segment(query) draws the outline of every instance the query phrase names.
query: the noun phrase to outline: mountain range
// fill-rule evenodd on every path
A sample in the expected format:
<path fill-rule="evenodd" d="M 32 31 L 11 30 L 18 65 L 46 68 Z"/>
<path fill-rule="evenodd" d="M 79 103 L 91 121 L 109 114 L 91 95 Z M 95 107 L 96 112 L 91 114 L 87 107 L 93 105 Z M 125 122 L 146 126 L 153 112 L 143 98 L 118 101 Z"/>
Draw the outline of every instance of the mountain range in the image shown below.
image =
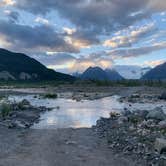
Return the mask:
<path fill-rule="evenodd" d="M 166 63 L 159 65 L 152 69 L 149 67 L 145 68 L 141 68 L 140 66 L 129 65 L 129 66 L 125 65 L 121 65 L 115 66 L 111 69 L 105 69 L 105 70 L 99 67 L 90 67 L 87 69 L 82 73 L 75 73 L 74 76 L 57 72 L 51 69 L 49 69 L 42 64 L 36 60 L 24 54 L 20 53 L 15 53 L 4 49 L 0 49 L 0 80 L 26 80 L 37 81 L 48 80 L 68 81 L 72 81 L 76 80 L 76 77 L 81 79 L 84 80 L 113 80 L 134 79 L 144 79 L 148 80 L 161 79 L 166 79 Z"/>
<path fill-rule="evenodd" d="M 15 53 L 4 49 L 0 49 L 0 79 L 7 80 L 33 80 L 37 81 L 42 80 L 50 80 L 69 81 L 74 81 L 75 79 L 75 77 L 65 74 L 63 74 L 47 68 L 42 64 L 36 60 L 24 54 L 20 53 Z"/>
<path fill-rule="evenodd" d="M 164 80 L 166 80 L 166 62 L 162 64 L 157 66 L 148 72 L 144 75 L 143 75 L 142 79 L 151 80 L 161 80 L 159 79 Z"/>
<path fill-rule="evenodd" d="M 120 80 L 124 79 L 119 73 L 114 70 L 108 69 L 104 70 L 99 67 L 89 67 L 81 76 L 80 74 L 80 78 L 84 80 L 102 80 L 100 81 L 109 80 Z"/>
<path fill-rule="evenodd" d="M 123 65 L 113 66 L 115 67 L 111 69 L 107 69 L 103 70 L 102 68 L 98 67 L 90 67 L 83 72 L 82 74 L 80 73 L 75 73 L 75 76 L 80 78 L 84 80 L 117 80 L 128 79 L 132 79 L 157 80 L 161 79 L 162 80 L 166 80 L 166 63 L 165 63 L 163 64 L 162 64 L 153 68 L 148 67 L 142 68 L 140 66 L 130 65 Z"/>
<path fill-rule="evenodd" d="M 152 69 L 149 67 L 145 67 L 143 68 L 139 66 L 135 65 L 116 65 L 112 68 L 115 70 L 126 79 L 139 79 L 146 73 Z"/>

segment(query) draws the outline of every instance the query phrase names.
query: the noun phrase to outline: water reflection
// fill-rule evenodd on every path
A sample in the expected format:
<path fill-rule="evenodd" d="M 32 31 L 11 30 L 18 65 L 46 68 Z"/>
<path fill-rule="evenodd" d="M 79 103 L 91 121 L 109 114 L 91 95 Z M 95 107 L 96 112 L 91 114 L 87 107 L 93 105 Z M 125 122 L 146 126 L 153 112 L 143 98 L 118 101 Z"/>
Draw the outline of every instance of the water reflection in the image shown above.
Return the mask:
<path fill-rule="evenodd" d="M 33 98 L 32 94 L 27 96 L 11 96 L 10 99 L 13 99 L 17 101 L 21 101 L 22 99 L 26 99 L 30 101 L 32 105 L 39 106 L 53 107 L 56 108 L 51 111 L 47 112 L 46 112 L 41 115 L 40 122 L 34 125 L 33 128 L 36 129 L 43 129 L 64 128 L 72 127 L 76 128 L 85 127 L 90 127 L 95 124 L 97 119 L 101 117 L 108 117 L 110 112 L 113 111 L 119 112 L 120 111 L 124 108 L 123 104 L 118 102 L 117 99 L 118 97 L 116 96 L 103 98 L 101 99 L 91 101 L 87 100 L 82 101 L 78 102 L 74 101 L 75 100 L 61 98 L 57 99 L 43 99 Z M 60 106 L 60 109 L 56 109 L 57 106 Z"/>

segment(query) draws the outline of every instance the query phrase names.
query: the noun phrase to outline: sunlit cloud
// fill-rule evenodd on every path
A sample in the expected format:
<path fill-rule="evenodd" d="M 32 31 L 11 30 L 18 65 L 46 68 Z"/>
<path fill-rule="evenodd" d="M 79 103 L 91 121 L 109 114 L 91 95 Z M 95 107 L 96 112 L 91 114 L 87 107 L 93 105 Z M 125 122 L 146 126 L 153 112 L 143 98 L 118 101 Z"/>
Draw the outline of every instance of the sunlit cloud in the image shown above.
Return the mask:
<path fill-rule="evenodd" d="M 7 41 L 6 37 L 2 34 L 0 34 L 0 47 L 3 48 L 9 48 L 12 44 L 8 41 Z"/>
<path fill-rule="evenodd" d="M 153 61 L 145 61 L 144 64 L 148 66 L 154 67 L 157 66 L 166 62 L 166 60 L 157 60 Z"/>
<path fill-rule="evenodd" d="M 37 0 L 0 0 L 0 46 L 7 49 L 18 52 L 22 52 L 38 60 L 45 65 L 56 70 L 63 70 L 65 72 L 83 71 L 90 66 L 99 66 L 103 68 L 109 68 L 116 63 L 120 65 L 124 63 L 139 64 L 146 64 L 150 66 L 154 66 L 160 63 L 160 59 L 164 59 L 166 48 L 165 40 L 166 36 L 165 26 L 166 4 L 165 0 L 110 0 L 71 0 L 47 0 L 43 1 Z"/>
<path fill-rule="evenodd" d="M 48 22 L 50 21 L 41 17 L 37 17 L 35 20 L 35 22 L 47 25 L 51 24 Z"/>
<path fill-rule="evenodd" d="M 64 32 L 68 33 L 67 34 L 67 35 L 71 35 L 76 32 L 76 29 L 74 28 L 63 27 Z"/>
<path fill-rule="evenodd" d="M 65 36 L 65 41 L 74 47 L 78 49 L 85 48 L 90 48 L 91 43 L 90 45 L 89 41 L 85 40 L 80 38 L 81 39 L 72 38 L 74 37 L 67 36 L 66 38 Z"/>
<path fill-rule="evenodd" d="M 150 23 L 150 24 L 140 27 L 134 30 L 131 30 L 128 35 L 124 36 L 116 36 L 110 39 L 104 41 L 103 45 L 107 47 L 117 48 L 118 47 L 128 47 L 137 42 L 144 36 L 149 34 L 153 31 L 156 30 L 155 25 L 154 23 Z"/>
<path fill-rule="evenodd" d="M 16 2 L 15 0 L 14 0 L 2 0 L 2 2 L 0 2 L 0 6 L 12 6 L 17 3 Z"/>

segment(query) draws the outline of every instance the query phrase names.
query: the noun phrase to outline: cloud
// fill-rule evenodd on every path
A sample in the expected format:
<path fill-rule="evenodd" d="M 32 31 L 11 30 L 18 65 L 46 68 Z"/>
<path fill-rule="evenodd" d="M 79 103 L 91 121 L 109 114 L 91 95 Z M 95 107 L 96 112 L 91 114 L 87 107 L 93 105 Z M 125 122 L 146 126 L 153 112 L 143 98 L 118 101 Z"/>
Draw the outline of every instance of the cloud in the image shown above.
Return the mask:
<path fill-rule="evenodd" d="M 69 0 L 71 1 L 65 0 L 49 0 L 45 1 L 37 0 L 16 0 L 17 3 L 14 4 L 15 7 L 22 10 L 33 13 L 35 15 L 45 15 L 51 13 L 51 12 L 58 13 L 59 17 L 70 22 L 70 23 L 76 27 L 77 31 L 73 32 L 65 31 L 70 35 L 67 39 L 70 43 L 72 42 L 78 49 L 83 48 L 89 47 L 92 45 L 100 44 L 100 35 L 109 35 L 113 32 L 126 28 L 141 20 L 150 19 L 153 14 L 157 12 L 163 12 L 166 8 L 166 2 L 162 0 L 155 1 L 155 0 L 111 0 Z M 119 40 L 120 44 L 115 44 L 118 42 L 112 41 L 106 41 L 105 45 L 110 45 L 113 47 L 126 47 L 131 45 L 131 41 L 127 37 L 124 37 L 113 40 Z"/>
<path fill-rule="evenodd" d="M 149 10 L 158 11 L 162 11 L 166 10 L 166 1 L 160 0 L 149 0 L 149 6 L 148 4 Z"/>
<path fill-rule="evenodd" d="M 78 58 L 76 58 L 75 62 L 70 66 L 69 71 L 71 72 L 75 72 L 75 71 L 79 72 L 83 72 L 84 71 L 89 67 L 92 66 L 90 67 L 98 66 L 102 68 L 110 68 L 114 63 L 113 59 L 111 58 L 113 57 L 106 56 L 108 55 L 104 52 L 99 52 L 101 53 L 92 53 L 87 55 L 83 55 Z"/>
<path fill-rule="evenodd" d="M 76 32 L 76 29 L 74 28 L 63 27 L 64 32 L 68 35 L 71 35 Z"/>
<path fill-rule="evenodd" d="M 113 58 L 117 58 L 134 57 L 141 56 L 146 54 L 150 54 L 150 53 L 164 49 L 166 49 L 166 42 L 159 42 L 161 43 L 157 43 L 150 46 L 138 47 L 139 48 L 123 49 L 117 49 L 112 51 L 108 51 L 107 54 L 108 55 L 115 57 Z"/>
<path fill-rule="evenodd" d="M 65 72 L 66 73 L 72 73 L 77 71 L 78 72 L 82 72 L 91 66 L 99 66 L 103 68 L 108 68 L 112 66 L 114 62 L 113 62 L 112 58 L 109 57 L 103 53 L 102 55 L 97 53 L 90 54 L 87 56 L 88 55 L 83 55 L 79 57 L 75 57 L 70 54 L 62 53 L 51 53 L 47 54 L 38 54 L 30 56 L 36 59 L 48 67 L 56 70 Z"/>
<path fill-rule="evenodd" d="M 5 36 L 2 34 L 0 34 L 0 47 L 7 48 L 11 47 L 12 44 L 8 41 L 7 42 L 6 36 Z"/>
<path fill-rule="evenodd" d="M 31 56 L 47 66 L 62 65 L 66 65 L 64 64 L 69 63 L 75 61 L 76 59 L 75 57 L 69 54 L 65 53 L 55 53 L 50 55 L 46 54 L 41 54 L 33 55 Z"/>
<path fill-rule="evenodd" d="M 84 58 L 86 59 L 79 58 L 81 59 L 76 59 L 78 60 L 74 62 L 76 63 L 72 63 L 74 64 L 69 68 L 69 70 L 71 73 L 77 71 L 77 72 L 81 72 L 85 71 L 88 67 L 93 67 L 98 66 L 102 68 L 109 68 L 113 65 L 113 61 L 110 59 L 106 59 L 102 58 L 94 60 L 95 59 L 88 59 Z"/>
<path fill-rule="evenodd" d="M 100 41 L 94 33 L 95 32 L 90 32 L 85 30 L 75 29 L 70 29 L 65 28 L 65 30 L 63 27 L 63 29 L 65 33 L 64 35 L 66 36 L 65 39 L 65 41 L 69 43 L 70 44 L 71 44 L 78 49 L 85 48 L 89 48 L 93 45 L 101 44 L 100 43 Z"/>
<path fill-rule="evenodd" d="M 148 66 L 154 67 L 164 63 L 166 62 L 166 60 L 156 60 L 152 61 L 145 61 L 144 64 Z"/>
<path fill-rule="evenodd" d="M 75 25 L 81 29 L 85 29 L 91 31 L 95 31 L 97 35 L 100 31 L 100 33 L 109 32 L 118 28 L 126 27 L 133 24 L 135 22 L 144 19 L 146 19 L 156 12 L 161 12 L 166 10 L 166 2 L 162 0 L 154 1 L 156 0 L 122 0 L 124 1 L 118 0 L 90 0 L 86 1 L 78 0 L 70 0 L 72 1 L 64 0 L 49 0 L 45 1 L 37 0 L 17 0 L 18 3 L 15 4 L 16 7 L 36 14 L 45 14 L 51 11 L 58 11 L 59 15 L 68 20 Z"/>
<path fill-rule="evenodd" d="M 7 41 L 11 43 L 12 44 L 12 48 L 10 49 L 18 49 L 30 51 L 31 50 L 35 52 L 36 51 L 40 52 L 41 51 L 45 51 L 68 52 L 76 52 L 80 51 L 78 50 L 64 40 L 64 36 L 56 32 L 53 27 L 44 25 L 33 26 L 23 25 L 18 24 L 13 22 L 12 24 L 10 21 L 0 20 L 0 34 L 4 35 Z"/>
<path fill-rule="evenodd" d="M 144 26 L 137 28 L 139 29 L 131 30 L 133 31 L 129 32 L 129 35 L 124 36 L 118 35 L 120 36 L 116 36 L 108 40 L 105 40 L 103 44 L 103 46 L 115 48 L 122 47 L 129 47 L 133 44 L 139 41 L 141 38 L 152 34 L 152 32 L 156 31 L 156 28 L 154 23 L 149 23 L 151 24 L 148 24 Z"/>
<path fill-rule="evenodd" d="M 36 17 L 35 22 L 40 23 L 45 25 L 49 25 L 50 23 L 48 22 L 50 21 L 41 17 Z"/>
<path fill-rule="evenodd" d="M 12 6 L 16 4 L 16 1 L 14 0 L 2 0 L 0 3 L 0 7 L 3 6 Z"/>
<path fill-rule="evenodd" d="M 13 22 L 17 22 L 19 19 L 19 13 L 15 11 L 8 10 L 4 10 L 4 13 L 8 16 L 10 21 Z"/>
<path fill-rule="evenodd" d="M 166 1 L 162 0 L 42 0 L 0 0 L 0 6 L 9 19 L 3 18 L 4 14 L 2 14 L 0 22 L 0 42 L 1 46 L 17 51 L 27 53 L 48 66 L 56 69 L 65 68 L 70 71 L 82 71 L 91 66 L 99 66 L 105 68 L 110 66 L 114 63 L 114 59 L 121 58 L 143 56 L 141 55 L 149 54 L 155 51 L 161 50 L 166 48 L 165 42 L 162 42 L 154 44 L 155 42 L 164 41 L 164 33 L 159 33 L 160 29 L 162 31 L 163 27 L 154 23 L 148 23 L 151 21 L 156 19 L 158 24 L 160 19 L 153 17 L 155 13 L 159 13 L 157 17 L 163 18 L 166 8 Z M 97 50 L 107 50 L 102 52 L 98 52 L 94 54 L 88 53 L 88 55 L 79 55 L 88 52 L 99 51 Z M 49 22 L 56 23 L 57 27 L 51 23 Z M 136 42 L 140 46 L 135 47 Z M 47 52 L 51 54 L 48 55 L 44 54 Z M 149 41 L 141 40 L 143 39 L 147 39 Z M 112 48 L 106 48 L 102 46 L 110 47 Z M 20 14 L 21 18 L 19 21 L 19 15 Z M 141 46 L 146 43 L 148 45 Z M 73 57 L 72 53 L 76 53 Z M 82 48 L 92 48 L 90 49 L 85 49 Z M 126 47 L 131 47 L 130 49 Z"/>

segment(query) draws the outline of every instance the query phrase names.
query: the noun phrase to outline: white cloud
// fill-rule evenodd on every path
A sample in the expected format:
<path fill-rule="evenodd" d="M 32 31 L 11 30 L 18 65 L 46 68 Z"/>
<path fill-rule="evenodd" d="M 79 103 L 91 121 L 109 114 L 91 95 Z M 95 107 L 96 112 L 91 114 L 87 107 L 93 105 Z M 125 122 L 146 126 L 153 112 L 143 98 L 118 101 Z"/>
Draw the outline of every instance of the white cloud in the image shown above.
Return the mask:
<path fill-rule="evenodd" d="M 144 64 L 148 66 L 154 67 L 164 63 L 165 61 L 166 63 L 166 60 L 156 60 L 152 61 L 145 61 L 145 63 Z"/>
<path fill-rule="evenodd" d="M 76 32 L 76 29 L 74 28 L 63 27 L 64 32 L 65 32 L 69 35 L 71 35 Z"/>
<path fill-rule="evenodd" d="M 144 26 L 138 28 L 129 32 L 129 34 L 125 36 L 123 35 L 116 36 L 110 39 L 104 41 L 103 46 L 115 48 L 122 47 L 128 47 L 132 45 L 133 43 L 138 42 L 140 38 L 148 34 L 154 30 L 155 30 L 155 24 L 153 23 L 149 23 L 151 24 L 148 24 Z"/>
<path fill-rule="evenodd" d="M 50 23 L 48 22 L 50 21 L 41 17 L 37 17 L 35 20 L 35 22 L 40 23 L 45 25 L 49 25 Z"/>

